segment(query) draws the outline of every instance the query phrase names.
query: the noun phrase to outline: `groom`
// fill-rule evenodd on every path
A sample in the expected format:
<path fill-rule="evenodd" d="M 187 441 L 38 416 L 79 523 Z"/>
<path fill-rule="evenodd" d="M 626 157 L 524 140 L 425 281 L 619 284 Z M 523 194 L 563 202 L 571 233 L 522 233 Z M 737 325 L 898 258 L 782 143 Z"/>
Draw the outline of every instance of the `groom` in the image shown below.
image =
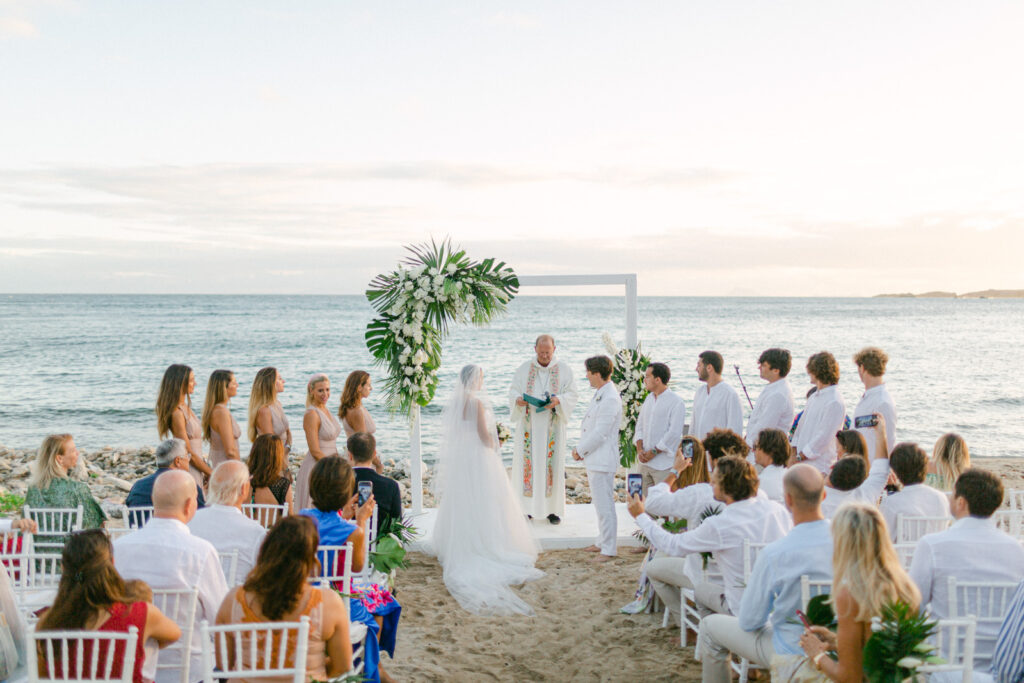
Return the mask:
<path fill-rule="evenodd" d="M 523 363 L 515 373 L 509 392 L 510 413 L 515 432 L 512 475 L 512 484 L 524 512 L 531 517 L 546 517 L 551 524 L 559 524 L 564 513 L 565 499 L 564 473 L 566 424 L 576 404 L 577 394 L 572 372 L 568 365 L 554 358 L 556 347 L 553 337 L 543 333 L 535 341 L 535 358 Z M 523 399 L 523 394 L 542 399 L 548 394 L 552 399 L 542 409 L 529 404 Z"/>

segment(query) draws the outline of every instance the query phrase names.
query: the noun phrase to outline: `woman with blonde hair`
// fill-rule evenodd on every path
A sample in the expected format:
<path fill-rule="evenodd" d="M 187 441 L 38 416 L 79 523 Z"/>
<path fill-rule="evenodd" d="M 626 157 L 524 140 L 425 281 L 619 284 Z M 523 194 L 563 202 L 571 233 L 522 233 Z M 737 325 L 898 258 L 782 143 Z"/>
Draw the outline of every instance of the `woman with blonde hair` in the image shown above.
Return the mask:
<path fill-rule="evenodd" d="M 942 491 L 951 491 L 959 475 L 971 466 L 968 446 L 962 437 L 954 433 L 947 433 L 940 437 L 935 444 L 926 476 L 926 484 Z"/>
<path fill-rule="evenodd" d="M 338 411 L 338 415 L 347 437 L 359 432 L 371 434 L 375 434 L 376 428 L 373 418 L 363 404 L 364 399 L 368 398 L 372 389 L 370 374 L 362 370 L 357 370 L 350 373 L 346 379 Z M 375 469 L 379 474 L 382 470 L 383 466 L 376 452 L 372 461 Z"/>
<path fill-rule="evenodd" d="M 230 399 L 237 394 L 238 384 L 233 372 L 221 369 L 213 372 L 209 378 L 202 415 L 202 437 L 210 442 L 210 456 L 211 466 L 215 469 L 221 462 L 240 459 L 238 441 L 241 434 L 240 427 L 230 411 Z"/>
<path fill-rule="evenodd" d="M 278 396 L 285 386 L 284 377 L 273 367 L 265 367 L 258 372 L 254 380 L 249 402 L 247 431 L 250 442 L 254 442 L 259 434 L 276 434 L 281 440 L 287 453 L 291 451 L 292 437 L 290 426 Z"/>
<path fill-rule="evenodd" d="M 180 364 L 173 364 L 166 369 L 161 382 L 156 405 L 158 435 L 163 440 L 169 435 L 184 441 L 189 455 L 189 469 L 198 486 L 202 487 L 212 473 L 212 469 L 203 456 L 202 445 L 203 438 L 201 422 L 192 409 L 191 396 L 195 389 L 196 383 L 195 374 L 189 366 Z"/>
<path fill-rule="evenodd" d="M 801 635 L 800 644 L 806 655 L 805 667 L 808 663 L 831 681 L 858 683 L 864 680 L 863 650 L 871 634 L 871 618 L 881 616 L 884 607 L 895 602 L 904 603 L 916 612 L 920 605 L 921 595 L 916 585 L 901 565 L 882 515 L 874 504 L 849 502 L 841 506 L 830 523 L 834 546 L 832 603 L 838 622 L 837 632 L 833 633 L 824 627 L 813 626 Z M 832 660 L 827 653 L 830 649 L 838 652 L 838 660 Z M 776 680 L 774 660 L 772 680 Z"/>
<path fill-rule="evenodd" d="M 92 495 L 87 484 L 70 478 L 68 473 L 74 469 L 79 459 L 79 452 L 70 433 L 46 436 L 33 463 L 25 502 L 27 506 L 35 508 L 75 508 L 81 504 L 83 509 L 82 529 L 101 528 L 107 518 L 101 507 Z"/>
<path fill-rule="evenodd" d="M 303 420 L 303 426 L 309 450 L 302 461 L 297 477 L 295 499 L 297 508 L 301 510 L 312 506 L 309 490 L 309 479 L 314 465 L 324 457 L 339 454 L 337 439 L 342 430 L 342 426 L 327 407 L 331 387 L 329 378 L 324 373 L 317 373 L 311 376 L 307 384 L 306 409 Z"/>

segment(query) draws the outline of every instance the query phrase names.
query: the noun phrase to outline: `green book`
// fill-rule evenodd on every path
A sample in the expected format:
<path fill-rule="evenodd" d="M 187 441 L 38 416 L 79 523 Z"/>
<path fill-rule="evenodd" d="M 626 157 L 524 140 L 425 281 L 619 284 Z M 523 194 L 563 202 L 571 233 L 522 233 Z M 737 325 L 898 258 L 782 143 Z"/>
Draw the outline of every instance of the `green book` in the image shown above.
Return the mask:
<path fill-rule="evenodd" d="M 524 401 L 541 411 L 545 410 L 548 405 L 551 401 L 551 397 L 545 398 L 540 398 L 524 393 L 523 398 Z"/>

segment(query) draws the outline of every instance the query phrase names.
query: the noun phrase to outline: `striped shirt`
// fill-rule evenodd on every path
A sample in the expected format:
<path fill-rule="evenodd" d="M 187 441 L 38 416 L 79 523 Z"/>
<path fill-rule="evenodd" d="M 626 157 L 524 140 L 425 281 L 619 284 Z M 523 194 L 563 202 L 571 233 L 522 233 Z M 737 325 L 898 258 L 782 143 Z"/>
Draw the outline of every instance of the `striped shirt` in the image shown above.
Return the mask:
<path fill-rule="evenodd" d="M 999 631 L 992 659 L 991 673 L 997 683 L 1024 683 L 1024 581 L 1018 587 L 1011 602 Z"/>

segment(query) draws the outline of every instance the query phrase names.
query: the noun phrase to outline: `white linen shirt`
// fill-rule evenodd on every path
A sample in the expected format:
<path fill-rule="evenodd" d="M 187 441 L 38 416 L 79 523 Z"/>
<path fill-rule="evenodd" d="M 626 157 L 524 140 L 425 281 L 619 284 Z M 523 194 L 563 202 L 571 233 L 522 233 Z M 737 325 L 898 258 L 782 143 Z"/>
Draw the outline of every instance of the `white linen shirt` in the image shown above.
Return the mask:
<path fill-rule="evenodd" d="M 676 451 L 682 439 L 686 413 L 685 401 L 673 391 L 665 389 L 660 396 L 650 393 L 642 404 L 638 417 L 634 443 L 642 439 L 645 450 L 657 450 L 658 454 L 644 465 L 656 470 L 669 470 L 673 465 Z"/>
<path fill-rule="evenodd" d="M 887 482 L 889 473 L 889 460 L 884 458 L 873 460 L 867 478 L 856 488 L 846 491 L 840 491 L 829 486 L 825 487 L 826 496 L 821 506 L 822 513 L 826 519 L 831 519 L 842 504 L 848 501 L 864 502 L 877 505 Z"/>
<path fill-rule="evenodd" d="M 735 390 L 723 380 L 709 389 L 707 385 L 702 383 L 695 393 L 693 404 L 693 422 L 689 433 L 701 441 L 710 432 L 716 428 L 730 429 L 739 435 L 743 435 L 743 417 L 739 399 Z"/>
<path fill-rule="evenodd" d="M 781 430 L 788 435 L 795 415 L 795 406 L 791 387 L 787 378 L 782 378 L 765 386 L 758 397 L 748 421 L 746 440 L 752 452 L 761 430 L 772 428 Z"/>
<path fill-rule="evenodd" d="M 702 513 L 710 508 L 717 514 L 723 509 L 724 503 L 714 498 L 712 485 L 708 483 L 695 483 L 672 492 L 667 483 L 663 482 L 649 488 L 644 508 L 651 514 L 663 517 L 670 517 L 687 520 L 687 532 L 691 532 L 700 526 Z M 698 554 L 692 554 L 685 557 L 684 572 L 694 586 L 701 581 L 703 566 L 703 558 Z"/>
<path fill-rule="evenodd" d="M 948 579 L 952 576 L 959 580 L 977 582 L 1020 582 L 1024 576 L 1024 547 L 1015 539 L 997 528 L 993 520 L 979 517 L 966 517 L 957 521 L 948 530 L 923 536 L 917 543 L 909 573 L 921 592 L 921 608 L 928 606 L 931 617 L 935 619 L 947 618 L 950 613 L 948 589 Z M 975 654 L 975 669 L 987 671 L 999 625 L 982 622 L 978 624 L 978 636 L 990 639 L 978 641 Z"/>
<path fill-rule="evenodd" d="M 721 514 L 707 518 L 696 530 L 673 534 L 662 528 L 660 524 L 645 513 L 636 518 L 636 522 L 655 548 L 673 556 L 684 556 L 707 551 L 712 552 L 722 572 L 726 600 L 732 614 L 738 613 L 744 588 L 743 561 L 743 541 L 748 540 L 753 543 L 770 543 L 787 534 L 792 527 L 792 518 L 784 507 L 764 497 L 755 496 L 727 505 Z"/>
<path fill-rule="evenodd" d="M 246 516 L 236 507 L 217 504 L 212 504 L 197 511 L 188 526 L 193 536 L 205 539 L 211 543 L 218 552 L 238 551 L 238 557 L 236 579 L 237 584 L 244 583 L 245 578 L 255 565 L 259 549 L 267 532 L 260 524 Z"/>
<path fill-rule="evenodd" d="M 880 509 L 889 528 L 891 538 L 895 543 L 897 536 L 897 516 L 901 514 L 905 516 L 922 517 L 949 517 L 951 513 L 948 495 L 924 484 L 905 485 L 901 491 L 884 497 L 880 505 Z"/>
<path fill-rule="evenodd" d="M 768 498 L 780 504 L 784 504 L 784 496 L 783 479 L 786 473 L 787 468 L 773 464 L 766 467 L 762 470 L 759 476 L 759 492 L 763 491 Z"/>
<path fill-rule="evenodd" d="M 887 445 L 890 455 L 897 444 L 895 436 L 897 416 L 894 403 L 884 383 L 866 390 L 854 410 L 851 424 L 856 430 L 855 423 L 856 417 L 872 415 L 876 413 L 881 414 L 885 420 Z M 867 443 L 867 452 L 869 459 L 873 458 L 877 445 L 877 438 L 872 427 L 857 429 L 864 436 Z"/>
<path fill-rule="evenodd" d="M 200 623 L 205 619 L 211 624 L 215 623 L 217 612 L 228 590 L 217 552 L 208 541 L 191 535 L 187 526 L 178 520 L 152 517 L 144 527 L 119 538 L 113 542 L 115 568 L 125 580 L 137 579 L 146 582 L 152 589 L 174 589 L 199 587 L 198 601 L 193 629 L 190 658 L 190 679 L 198 681 L 201 677 Z M 157 683 L 179 683 L 181 673 L 172 669 L 160 669 L 156 677 Z M 177 651 L 165 651 L 161 656 L 170 659 L 178 656 Z"/>
<path fill-rule="evenodd" d="M 806 456 L 806 462 L 824 474 L 828 473 L 837 456 L 836 432 L 842 428 L 845 416 L 845 403 L 836 386 L 830 385 L 816 392 L 808 399 L 793 440 L 798 452 Z"/>
<path fill-rule="evenodd" d="M 618 435 L 622 417 L 622 402 L 614 383 L 610 381 L 595 391 L 581 425 L 581 435 L 576 447 L 578 455 L 584 458 L 584 464 L 587 470 L 615 473 L 619 466 L 619 448 Z"/>

